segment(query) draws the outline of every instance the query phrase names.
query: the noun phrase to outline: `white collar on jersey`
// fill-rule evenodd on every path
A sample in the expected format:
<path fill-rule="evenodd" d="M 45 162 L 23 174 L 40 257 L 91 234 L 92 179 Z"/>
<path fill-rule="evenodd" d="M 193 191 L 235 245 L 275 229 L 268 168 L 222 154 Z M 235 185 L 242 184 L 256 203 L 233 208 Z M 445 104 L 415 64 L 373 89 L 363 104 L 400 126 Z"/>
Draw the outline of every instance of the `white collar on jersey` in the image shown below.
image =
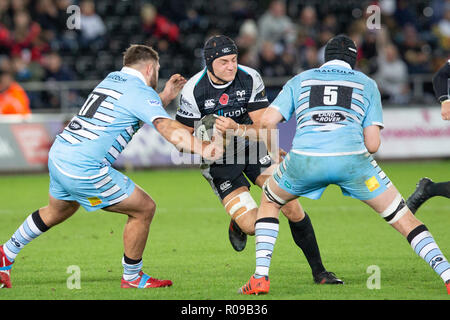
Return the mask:
<path fill-rule="evenodd" d="M 221 85 L 217 84 L 214 83 L 209 76 L 208 72 L 206 72 L 210 83 L 214 88 L 219 89 L 223 89 L 229 86 L 234 80 L 231 81 L 227 83 Z"/>
<path fill-rule="evenodd" d="M 137 77 L 144 82 L 145 85 L 147 85 L 147 84 L 144 77 L 141 72 L 135 69 L 128 67 L 124 66 L 120 71 Z"/>
<path fill-rule="evenodd" d="M 349 63 L 346 62 L 342 60 L 334 59 L 336 60 L 331 60 L 323 64 L 321 67 L 333 65 L 337 65 L 351 69 L 352 69 Z"/>

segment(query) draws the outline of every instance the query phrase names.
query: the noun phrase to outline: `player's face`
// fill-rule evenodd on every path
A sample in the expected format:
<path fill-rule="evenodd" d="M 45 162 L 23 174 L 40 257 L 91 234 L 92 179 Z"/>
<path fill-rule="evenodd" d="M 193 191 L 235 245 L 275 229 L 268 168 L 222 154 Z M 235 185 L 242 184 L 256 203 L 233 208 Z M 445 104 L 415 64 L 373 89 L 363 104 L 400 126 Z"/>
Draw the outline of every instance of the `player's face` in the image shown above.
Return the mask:
<path fill-rule="evenodd" d="M 212 65 L 214 72 L 215 75 L 219 78 L 226 81 L 227 82 L 234 80 L 235 77 L 237 72 L 237 55 L 235 54 L 231 54 L 233 55 L 228 55 L 218 58 L 214 60 Z"/>

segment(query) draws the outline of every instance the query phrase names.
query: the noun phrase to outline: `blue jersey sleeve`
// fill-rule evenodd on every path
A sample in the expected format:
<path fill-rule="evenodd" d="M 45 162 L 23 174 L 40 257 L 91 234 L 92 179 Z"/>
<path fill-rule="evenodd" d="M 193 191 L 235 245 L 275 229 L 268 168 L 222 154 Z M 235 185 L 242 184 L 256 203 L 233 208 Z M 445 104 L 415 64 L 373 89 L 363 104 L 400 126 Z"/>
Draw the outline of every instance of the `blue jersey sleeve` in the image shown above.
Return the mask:
<path fill-rule="evenodd" d="M 363 129 L 371 125 L 377 125 L 381 127 L 384 127 L 383 121 L 382 108 L 381 98 L 380 93 L 376 84 L 374 81 L 370 81 L 370 89 L 368 98 L 369 102 L 363 122 Z"/>
<path fill-rule="evenodd" d="M 151 125 L 154 120 L 158 118 L 171 118 L 168 114 L 164 108 L 161 100 L 158 94 L 153 89 L 149 88 L 149 90 L 141 90 L 134 100 L 133 106 L 130 106 L 130 110 L 132 114 L 142 121 L 150 125 Z"/>
<path fill-rule="evenodd" d="M 283 87 L 281 91 L 275 99 L 271 104 L 270 107 L 277 109 L 286 121 L 290 119 L 295 110 L 295 104 L 294 91 L 292 85 L 292 81 L 288 81 Z"/>

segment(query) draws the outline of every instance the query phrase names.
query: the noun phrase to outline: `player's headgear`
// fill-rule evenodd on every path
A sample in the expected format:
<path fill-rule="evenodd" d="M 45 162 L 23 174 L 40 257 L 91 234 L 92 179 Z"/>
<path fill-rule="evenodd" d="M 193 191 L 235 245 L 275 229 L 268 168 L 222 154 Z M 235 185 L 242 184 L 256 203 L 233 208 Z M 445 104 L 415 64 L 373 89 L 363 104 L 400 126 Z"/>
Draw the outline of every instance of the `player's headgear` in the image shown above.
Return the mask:
<path fill-rule="evenodd" d="M 325 48 L 325 62 L 336 59 L 348 62 L 353 69 L 355 65 L 357 57 L 357 50 L 355 42 L 352 39 L 345 35 L 338 35 L 329 40 Z"/>
<path fill-rule="evenodd" d="M 226 36 L 222 35 L 216 35 L 207 40 L 207 42 L 205 43 L 203 51 L 207 69 L 215 76 L 212 66 L 214 60 L 220 57 L 233 54 L 238 54 L 238 50 L 236 45 L 234 41 L 230 38 Z"/>

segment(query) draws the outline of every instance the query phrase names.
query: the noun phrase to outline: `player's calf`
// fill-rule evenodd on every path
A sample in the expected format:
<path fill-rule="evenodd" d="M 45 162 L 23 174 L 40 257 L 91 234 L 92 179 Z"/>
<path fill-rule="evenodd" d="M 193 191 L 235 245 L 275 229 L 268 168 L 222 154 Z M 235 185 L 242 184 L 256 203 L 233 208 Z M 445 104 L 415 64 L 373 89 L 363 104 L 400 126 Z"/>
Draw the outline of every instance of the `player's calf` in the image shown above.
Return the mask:
<path fill-rule="evenodd" d="M 424 224 L 417 219 L 408 208 L 405 201 L 395 188 L 391 188 L 376 198 L 367 202 L 374 207 L 380 207 L 387 199 L 392 198 L 392 193 L 396 193 L 394 198 L 388 206 L 381 212 L 381 216 L 407 239 L 413 249 L 420 257 L 426 261 L 429 265 L 441 278 L 447 286 L 450 281 L 450 264 L 440 250 L 433 237 Z"/>

